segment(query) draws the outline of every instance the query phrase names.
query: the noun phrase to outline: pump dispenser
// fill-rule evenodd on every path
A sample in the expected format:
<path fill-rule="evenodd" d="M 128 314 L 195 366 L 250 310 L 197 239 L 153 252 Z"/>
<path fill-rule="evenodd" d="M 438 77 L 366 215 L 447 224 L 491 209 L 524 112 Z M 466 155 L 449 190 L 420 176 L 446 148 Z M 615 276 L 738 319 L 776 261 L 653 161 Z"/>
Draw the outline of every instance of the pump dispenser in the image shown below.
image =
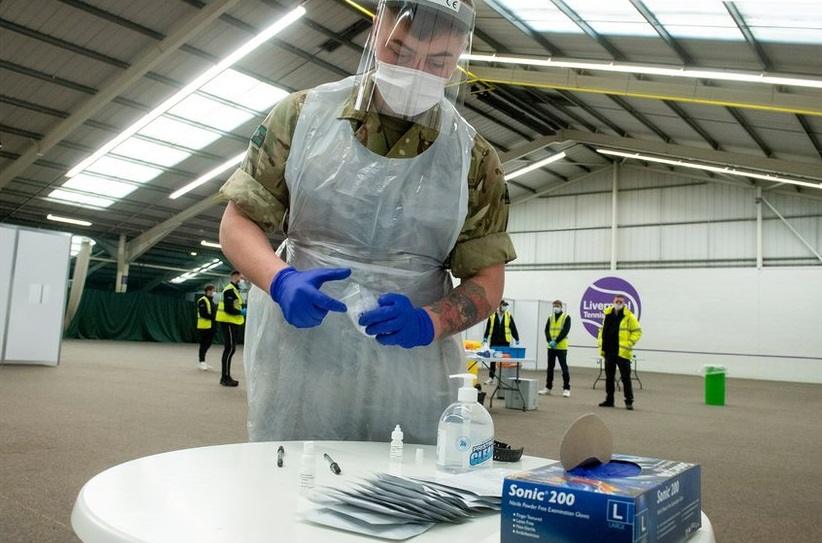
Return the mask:
<path fill-rule="evenodd" d="M 457 401 L 446 408 L 439 420 L 437 444 L 437 467 L 442 471 L 457 473 L 465 472 L 493 466 L 494 430 L 493 421 L 487 410 L 477 401 L 478 391 L 473 386 L 474 374 L 459 374 L 450 376 L 451 379 L 463 379 L 463 383 L 458 392 Z"/>

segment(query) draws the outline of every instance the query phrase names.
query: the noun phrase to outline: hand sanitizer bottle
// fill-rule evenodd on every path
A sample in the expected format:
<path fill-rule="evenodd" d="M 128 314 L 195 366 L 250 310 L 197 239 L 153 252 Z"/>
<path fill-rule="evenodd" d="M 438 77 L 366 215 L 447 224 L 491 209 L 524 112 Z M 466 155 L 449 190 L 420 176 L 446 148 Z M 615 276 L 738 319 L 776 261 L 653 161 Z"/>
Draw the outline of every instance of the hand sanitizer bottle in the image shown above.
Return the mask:
<path fill-rule="evenodd" d="M 439 470 L 454 473 L 460 473 L 493 466 L 494 429 L 493 421 L 487 410 L 477 401 L 478 392 L 473 386 L 474 374 L 458 374 L 449 377 L 463 379 L 463 385 L 459 388 L 458 401 L 447 407 L 441 416 L 438 428 L 437 449 L 437 466 Z"/>

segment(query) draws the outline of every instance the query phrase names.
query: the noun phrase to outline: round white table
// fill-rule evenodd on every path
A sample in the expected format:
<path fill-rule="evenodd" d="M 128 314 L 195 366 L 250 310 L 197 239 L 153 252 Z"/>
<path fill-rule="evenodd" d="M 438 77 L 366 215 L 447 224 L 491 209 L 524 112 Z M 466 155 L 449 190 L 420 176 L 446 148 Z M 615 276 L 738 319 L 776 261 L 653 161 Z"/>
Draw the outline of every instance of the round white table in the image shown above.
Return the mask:
<path fill-rule="evenodd" d="M 147 543 L 195 541 L 199 543 L 248 543 L 265 542 L 336 543 L 371 542 L 375 539 L 301 522 L 298 508 L 306 506 L 304 500 L 298 499 L 298 479 L 303 442 L 285 442 L 284 468 L 276 467 L 278 442 L 234 444 L 176 451 L 142 458 L 113 467 L 97 475 L 84 485 L 75 504 L 71 520 L 74 531 L 84 543 Z M 318 442 L 314 443 L 317 458 L 316 486 L 325 485 L 389 470 L 388 443 Z M 461 525 L 439 525 L 411 540 L 417 543 L 451 543 L 459 541 L 498 543 L 500 539 L 500 514 L 487 514 Z M 431 474 L 435 468 L 435 447 L 405 444 L 403 475 Z M 708 517 L 702 514 L 703 527 L 688 543 L 716 543 Z M 529 470 L 552 461 L 533 457 L 524 457 L 520 463 L 505 465 Z M 342 467 L 342 475 L 333 475 L 322 455 L 325 451 Z M 416 464 L 415 451 L 420 446 L 425 452 L 423 464 Z"/>

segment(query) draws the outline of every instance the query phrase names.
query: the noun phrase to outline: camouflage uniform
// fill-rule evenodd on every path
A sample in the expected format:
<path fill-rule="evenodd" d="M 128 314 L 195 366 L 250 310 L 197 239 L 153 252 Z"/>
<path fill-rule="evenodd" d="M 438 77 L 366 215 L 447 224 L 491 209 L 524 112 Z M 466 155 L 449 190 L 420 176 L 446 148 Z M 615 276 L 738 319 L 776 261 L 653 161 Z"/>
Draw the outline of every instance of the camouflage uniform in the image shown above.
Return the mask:
<path fill-rule="evenodd" d="M 308 91 L 292 93 L 274 108 L 252 136 L 247 154 L 241 166 L 221 188 L 221 193 L 265 231 L 281 230 L 287 234 L 288 224 L 289 193 L 284 174 L 293 136 L 302 107 Z M 503 171 L 498 155 L 486 140 L 477 134 L 474 144 L 468 182 L 468 214 L 455 246 L 445 264 L 458 279 L 471 277 L 485 267 L 514 260 L 516 255 L 507 230 L 509 199 Z M 424 152 L 435 140 L 437 133 L 435 129 L 371 112 L 356 111 L 349 100 L 337 116 L 350 122 L 359 142 L 376 154 L 391 158 L 412 158 Z"/>

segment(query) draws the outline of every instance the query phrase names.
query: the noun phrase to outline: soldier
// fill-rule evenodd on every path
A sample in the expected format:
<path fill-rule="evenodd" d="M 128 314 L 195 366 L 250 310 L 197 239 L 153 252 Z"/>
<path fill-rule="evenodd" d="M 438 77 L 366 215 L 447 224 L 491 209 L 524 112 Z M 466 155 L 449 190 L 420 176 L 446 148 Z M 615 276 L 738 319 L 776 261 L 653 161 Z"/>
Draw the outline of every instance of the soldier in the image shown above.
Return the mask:
<path fill-rule="evenodd" d="M 228 258 L 256 287 L 250 291 L 245 356 L 249 390 L 249 431 L 251 440 L 329 439 L 380 440 L 399 422 L 408 441 L 434 444 L 438 417 L 454 396 L 447 375 L 459 372 L 465 355 L 455 335 L 488 317 L 501 300 L 505 264 L 516 257 L 506 229 L 509 203 L 502 167 L 495 151 L 458 113 L 455 104 L 463 72 L 462 55 L 470 50 L 475 16 L 473 1 L 415 0 L 381 0 L 357 75 L 291 95 L 278 104 L 254 134 L 245 160 L 220 191 L 230 201 L 221 223 L 221 245 Z M 335 314 L 348 309 L 339 299 L 353 286 L 379 294 L 378 306 L 351 319 Z M 288 236 L 281 257 L 272 250 L 264 231 L 278 228 Z M 463 281 L 453 288 L 447 270 Z"/>

